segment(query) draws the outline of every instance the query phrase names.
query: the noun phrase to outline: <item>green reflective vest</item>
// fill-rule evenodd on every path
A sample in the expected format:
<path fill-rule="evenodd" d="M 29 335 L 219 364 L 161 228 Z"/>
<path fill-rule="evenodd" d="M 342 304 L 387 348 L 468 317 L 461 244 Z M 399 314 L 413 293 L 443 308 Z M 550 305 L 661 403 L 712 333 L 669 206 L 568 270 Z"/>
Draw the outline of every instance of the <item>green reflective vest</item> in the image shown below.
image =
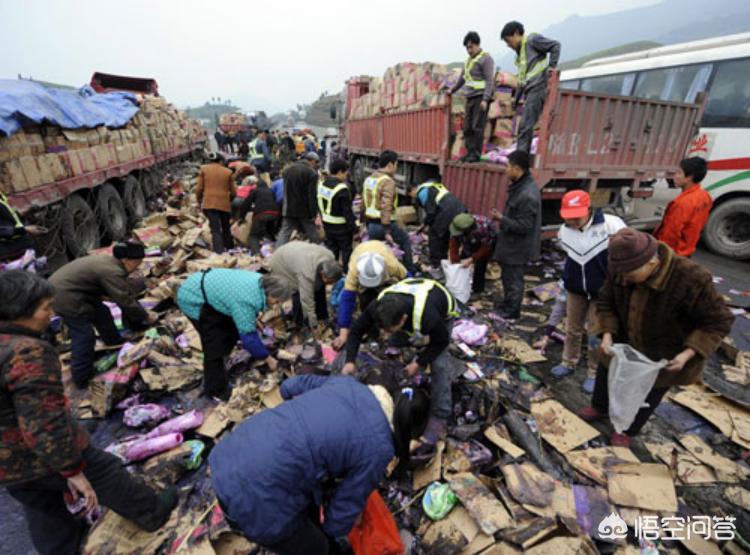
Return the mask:
<path fill-rule="evenodd" d="M 451 293 L 440 283 L 434 280 L 419 278 L 410 278 L 401 281 L 385 289 L 379 294 L 378 299 L 382 299 L 386 294 L 407 294 L 412 296 L 414 300 L 412 319 L 412 331 L 404 330 L 407 334 L 412 335 L 417 332 L 421 332 L 422 319 L 425 309 L 428 296 L 432 289 L 437 287 L 443 291 L 448 299 L 448 317 L 454 317 L 458 316 L 455 299 Z"/>
<path fill-rule="evenodd" d="M 470 57 L 466 60 L 464 70 L 464 76 L 465 86 L 477 90 L 483 90 L 486 85 L 486 80 L 476 80 L 471 76 L 471 72 L 475 65 L 487 55 L 487 54 L 484 50 L 474 57 Z"/>
<path fill-rule="evenodd" d="M 248 156 L 251 161 L 264 158 L 264 155 L 260 152 L 259 152 L 257 148 L 258 138 L 256 138 L 249 143 L 249 152 Z"/>
<path fill-rule="evenodd" d="M 380 185 L 384 180 L 390 177 L 386 175 L 380 176 L 371 176 L 366 179 L 363 186 L 363 192 L 365 208 L 365 217 L 371 219 L 378 219 L 382 216 L 378 204 L 378 190 Z M 398 206 L 398 196 L 394 196 L 394 210 L 391 218 L 394 222 L 396 219 L 396 209 Z"/>
<path fill-rule="evenodd" d="M 437 190 L 437 194 L 435 200 L 436 203 L 438 203 L 450 192 L 442 183 L 436 182 L 428 182 L 422 184 L 417 187 L 416 192 L 417 196 L 424 189 L 433 188 Z"/>
<path fill-rule="evenodd" d="M 346 224 L 346 219 L 342 216 L 336 216 L 331 213 L 333 204 L 334 197 L 341 191 L 348 189 L 346 183 L 338 183 L 335 187 L 330 188 L 325 185 L 323 180 L 320 180 L 317 189 L 317 199 L 322 221 L 329 224 Z"/>
<path fill-rule="evenodd" d="M 14 229 L 19 231 L 25 228 L 24 224 L 21 221 L 17 213 L 11 206 L 6 195 L 0 191 L 0 205 L 4 207 L 8 212 L 13 220 L 14 224 Z"/>
<path fill-rule="evenodd" d="M 520 48 L 519 54 L 516 58 L 515 62 L 518 72 L 518 78 L 521 85 L 522 86 L 546 70 L 549 64 L 547 56 L 543 60 L 538 60 L 531 69 L 527 68 L 527 38 L 539 34 L 537 33 L 531 33 L 527 35 L 524 34 Z"/>

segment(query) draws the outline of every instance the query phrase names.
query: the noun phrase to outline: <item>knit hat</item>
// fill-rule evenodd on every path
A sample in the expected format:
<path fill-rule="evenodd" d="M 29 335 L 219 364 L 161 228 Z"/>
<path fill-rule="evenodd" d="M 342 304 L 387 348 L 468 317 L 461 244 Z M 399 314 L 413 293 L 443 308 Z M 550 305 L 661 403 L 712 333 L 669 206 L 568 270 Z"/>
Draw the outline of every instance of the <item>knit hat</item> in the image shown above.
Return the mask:
<path fill-rule="evenodd" d="M 118 259 L 143 259 L 145 256 L 145 250 L 142 244 L 134 242 L 122 242 L 114 245 L 113 250 L 113 256 Z"/>
<path fill-rule="evenodd" d="M 378 287 L 382 284 L 385 274 L 385 261 L 382 255 L 372 252 L 367 252 L 358 257 L 357 262 L 357 267 L 359 284 L 366 288 L 371 288 Z"/>
<path fill-rule="evenodd" d="M 462 213 L 455 216 L 449 227 L 450 235 L 455 237 L 462 235 L 475 224 L 475 218 L 470 214 L 466 213 Z"/>
<path fill-rule="evenodd" d="M 655 256 L 658 246 L 658 242 L 652 235 L 630 228 L 623 228 L 610 238 L 608 249 L 608 258 L 609 270 L 614 273 L 625 273 L 633 271 L 641 267 Z"/>

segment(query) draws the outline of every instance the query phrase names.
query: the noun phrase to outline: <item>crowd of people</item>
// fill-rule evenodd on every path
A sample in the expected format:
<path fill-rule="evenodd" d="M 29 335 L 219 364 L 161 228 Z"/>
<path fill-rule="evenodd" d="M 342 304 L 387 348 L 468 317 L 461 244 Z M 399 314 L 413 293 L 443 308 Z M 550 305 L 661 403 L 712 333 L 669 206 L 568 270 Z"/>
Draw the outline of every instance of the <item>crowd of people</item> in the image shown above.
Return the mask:
<path fill-rule="evenodd" d="M 214 447 L 209 457 L 212 484 L 228 520 L 252 540 L 278 553 L 336 553 L 383 476 L 427 463 L 445 437 L 452 412 L 453 361 L 448 346 L 460 304 L 438 275 L 443 259 L 473 270 L 472 294 L 485 295 L 487 265 L 493 260 L 501 266 L 502 294 L 494 311 L 511 325 L 521 314 L 526 269 L 539 257 L 541 245 L 541 195 L 530 169 L 528 148 L 510 153 L 506 174 L 510 182 L 502 212 L 494 209 L 487 215 L 469 213 L 447 184 L 432 181 L 409 188 L 409 196 L 425 213 L 419 233 L 427 231 L 428 267 L 414 257 L 410 232 L 398 221 L 397 152 L 382 151 L 375 170 L 364 182 L 360 204 L 349 182 L 347 160 L 336 159 L 323 171 L 316 148 L 282 133 L 260 131 L 239 149 L 247 164 L 230 169 L 221 153 L 211 153 L 198 174 L 195 196 L 209 223 L 215 253 L 234 249 L 232 230 L 233 201 L 242 186 L 249 189 L 236 210 L 238 220 L 252 214 L 248 245 L 258 255 L 263 240 L 275 241 L 268 272 L 213 268 L 189 275 L 177 291 L 176 305 L 199 331 L 203 352 L 203 394 L 224 401 L 232 395 L 225 359 L 240 344 L 265 372 L 277 370 L 278 362 L 258 333 L 258 315 L 291 298 L 290 325 L 320 338 L 327 324 L 338 329 L 332 345 L 339 352 L 332 377 L 298 376 L 282 382 L 282 405 L 248 418 Z M 69 262 L 47 279 L 20 270 L 0 273 L 0 472 L 0 481 L 24 507 L 35 548 L 41 553 L 74 553 L 84 526 L 68 512 L 62 494 L 84 497 L 87 507 L 101 503 L 149 531 L 164 525 L 177 501 L 173 487 L 157 493 L 136 480 L 112 456 L 92 446 L 84 429 L 69 415 L 58 356 L 46 335 L 53 312 L 62 316 L 72 342 L 72 381 L 81 389 L 92 379 L 96 334 L 110 346 L 124 341 L 103 301 L 109 299 L 120 307 L 126 329 L 136 331 L 156 323 L 157 315 L 142 308 L 127 280 L 146 256 L 142 244 L 117 243 L 110 254 L 91 255 Z M 550 371 L 559 378 L 572 372 L 582 359 L 582 345 L 590 334 L 600 341 L 587 355 L 591 404 L 579 412 L 588 421 L 608 416 L 607 360 L 613 343 L 627 343 L 652 359 L 668 361 L 629 430 L 611 435 L 611 445 L 628 446 L 672 385 L 699 382 L 705 362 L 731 328 L 733 318 L 706 269 L 690 259 L 712 203 L 700 184 L 707 171 L 705 159 L 683 159 L 675 181 L 681 190 L 653 235 L 627 227 L 621 219 L 593 207 L 587 191 L 571 189 L 561 201 L 559 243 L 567 255 L 563 276 L 566 333 L 562 361 Z M 404 366 L 404 378 L 414 382 L 394 390 L 357 381 L 358 354 L 364 340 L 380 338 L 395 347 L 414 346 L 417 355 Z M 544 70 L 536 71 L 543 53 L 552 52 L 548 66 L 556 64 L 560 46 L 539 36 L 528 37 L 515 21 L 504 28 L 501 37 L 520 52 L 528 102 L 541 102 Z M 487 64 L 476 35 L 468 34 L 466 77 L 474 79 L 470 123 L 477 126 L 487 101 L 479 74 Z M 326 480 L 337 480 L 321 525 L 320 509 Z M 335 318 L 330 317 L 329 289 L 342 280 Z M 416 378 L 429 373 L 427 389 Z M 9 233 L 21 233 L 16 220 Z"/>

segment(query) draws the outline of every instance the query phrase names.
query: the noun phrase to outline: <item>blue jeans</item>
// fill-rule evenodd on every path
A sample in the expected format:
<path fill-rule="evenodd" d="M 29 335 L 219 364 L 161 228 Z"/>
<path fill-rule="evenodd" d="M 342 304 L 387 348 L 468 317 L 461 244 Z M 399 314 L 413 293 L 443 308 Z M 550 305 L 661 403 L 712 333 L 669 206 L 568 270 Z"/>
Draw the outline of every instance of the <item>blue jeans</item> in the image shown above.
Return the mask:
<path fill-rule="evenodd" d="M 71 366 L 73 381 L 79 387 L 85 387 L 94 374 L 95 348 L 96 341 L 95 328 L 103 341 L 108 345 L 114 345 L 123 342 L 109 309 L 101 302 L 95 304 L 95 309 L 91 317 L 62 317 L 68 329 L 71 340 L 72 359 Z"/>
<path fill-rule="evenodd" d="M 390 231 L 393 238 L 399 247 L 404 252 L 403 259 L 403 263 L 407 270 L 413 274 L 418 271 L 413 262 L 410 239 L 408 233 L 402 228 L 394 223 L 390 224 Z M 368 234 L 370 239 L 384 241 L 386 236 L 385 229 L 381 223 L 370 221 L 367 226 Z"/>

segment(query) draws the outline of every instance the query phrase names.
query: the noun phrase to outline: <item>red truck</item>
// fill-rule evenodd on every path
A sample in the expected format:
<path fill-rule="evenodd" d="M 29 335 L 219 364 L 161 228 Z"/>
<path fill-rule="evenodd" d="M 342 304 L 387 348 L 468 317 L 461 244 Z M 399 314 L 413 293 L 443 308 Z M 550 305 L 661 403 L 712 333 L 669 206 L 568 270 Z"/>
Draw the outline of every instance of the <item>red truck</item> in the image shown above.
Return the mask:
<path fill-rule="evenodd" d="M 590 191 L 594 205 L 610 208 L 636 226 L 645 227 L 655 222 L 639 221 L 628 217 L 628 205 L 632 199 L 651 196 L 653 191 L 649 186 L 656 178 L 671 178 L 697 130 L 704 104 L 704 97 L 690 104 L 567 90 L 560 87 L 557 74 L 553 74 L 549 81 L 547 98 L 539 124 L 537 154 L 534 158 L 532 172 L 542 191 L 544 232 L 549 237 L 560 224 L 559 201 L 567 190 L 582 188 Z M 348 113 L 343 128 L 343 140 L 349 154 L 354 182 L 360 189 L 363 180 L 374 169 L 378 154 L 385 149 L 397 151 L 400 160 L 397 181 L 403 184 L 417 184 L 431 178 L 438 178 L 463 201 L 470 212 L 488 215 L 492 208 L 503 209 L 507 192 L 508 180 L 502 165 L 486 163 L 466 164 L 450 159 L 453 121 L 449 96 L 448 101 L 439 106 L 381 114 L 372 117 L 352 118 Z M 368 91 L 368 78 L 353 78 L 346 85 L 347 106 Z"/>
<path fill-rule="evenodd" d="M 158 87 L 154 80 L 110 75 L 96 72 L 92 77 L 91 86 L 100 91 L 125 90 L 145 95 L 144 104 L 154 100 L 167 115 L 157 115 L 157 123 L 143 123 L 142 129 L 156 134 L 130 136 L 125 144 L 116 144 L 110 139 L 86 149 L 85 134 L 97 130 L 63 130 L 42 126 L 31 136 L 40 136 L 47 140 L 52 134 L 83 137 L 83 149 L 71 144 L 53 149 L 47 148 L 46 153 L 23 158 L 59 156 L 67 170 L 64 175 L 44 176 L 21 187 L 14 187 L 14 183 L 0 184 L 5 188 L 11 205 L 23 215 L 26 222 L 38 224 L 50 230 L 40 241 L 41 254 L 53 257 L 81 256 L 107 242 L 122 239 L 138 220 L 146 215 L 146 200 L 161 191 L 163 178 L 170 164 L 190 158 L 205 145 L 206 132 L 198 123 L 176 115 L 177 111 L 156 95 Z M 180 125 L 184 132 L 178 140 L 173 131 Z M 0 138 L 0 143 L 14 140 L 12 136 Z"/>

